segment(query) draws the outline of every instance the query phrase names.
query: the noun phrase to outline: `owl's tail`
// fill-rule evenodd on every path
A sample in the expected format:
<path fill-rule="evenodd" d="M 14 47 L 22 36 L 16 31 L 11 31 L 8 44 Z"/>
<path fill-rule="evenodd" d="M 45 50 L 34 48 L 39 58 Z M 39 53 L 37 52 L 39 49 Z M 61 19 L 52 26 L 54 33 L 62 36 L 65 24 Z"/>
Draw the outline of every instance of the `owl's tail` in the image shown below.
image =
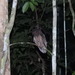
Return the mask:
<path fill-rule="evenodd" d="M 46 53 L 47 52 L 47 48 L 45 47 L 39 47 L 39 49 L 42 53 Z"/>

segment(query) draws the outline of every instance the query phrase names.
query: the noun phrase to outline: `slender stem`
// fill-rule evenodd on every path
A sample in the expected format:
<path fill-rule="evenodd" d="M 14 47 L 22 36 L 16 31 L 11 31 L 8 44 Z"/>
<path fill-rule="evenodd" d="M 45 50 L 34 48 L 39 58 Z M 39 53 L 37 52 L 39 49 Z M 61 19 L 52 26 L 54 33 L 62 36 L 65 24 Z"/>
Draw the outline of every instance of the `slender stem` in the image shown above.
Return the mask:
<path fill-rule="evenodd" d="M 36 16 L 36 22 L 38 26 L 39 24 L 38 17 L 37 10 L 38 9 L 35 10 Z"/>
<path fill-rule="evenodd" d="M 45 6 L 41 15 L 40 20 L 41 20 L 44 14 L 46 8 Z"/>
<path fill-rule="evenodd" d="M 64 41 L 65 53 L 65 75 L 67 75 L 67 58 L 66 45 L 66 30 L 65 17 L 65 0 L 63 0 L 63 7 L 64 11 L 63 9 L 64 15 Z"/>
<path fill-rule="evenodd" d="M 36 52 L 40 58 L 42 62 L 42 72 L 43 74 L 41 75 L 45 75 L 45 62 L 37 50 Z"/>
<path fill-rule="evenodd" d="M 74 30 L 75 24 L 75 14 L 74 10 L 72 6 L 71 0 L 68 0 L 70 9 L 72 16 L 72 20 L 73 18 L 72 23 L 72 29 L 75 36 L 75 28 Z"/>
<path fill-rule="evenodd" d="M 20 44 L 22 45 L 25 44 L 35 45 L 36 47 L 36 44 L 29 42 L 16 42 L 18 43 L 13 43 L 8 46 L 12 46 Z"/>

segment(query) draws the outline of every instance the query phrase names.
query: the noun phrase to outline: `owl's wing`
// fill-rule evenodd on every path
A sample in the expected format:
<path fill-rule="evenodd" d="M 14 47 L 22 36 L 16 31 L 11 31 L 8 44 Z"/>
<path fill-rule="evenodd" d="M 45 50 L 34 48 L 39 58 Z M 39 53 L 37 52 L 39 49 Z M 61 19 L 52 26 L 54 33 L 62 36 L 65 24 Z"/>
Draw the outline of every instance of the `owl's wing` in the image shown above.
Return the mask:
<path fill-rule="evenodd" d="M 41 34 L 43 39 L 42 39 L 45 46 L 46 47 L 47 47 L 47 43 L 45 35 L 43 33 Z"/>
<path fill-rule="evenodd" d="M 46 39 L 44 38 L 40 35 L 36 36 L 35 35 L 33 39 L 36 45 L 42 53 L 46 53 L 47 51 L 46 47 L 47 45 Z M 45 47 L 45 45 L 46 45 L 46 46 Z"/>

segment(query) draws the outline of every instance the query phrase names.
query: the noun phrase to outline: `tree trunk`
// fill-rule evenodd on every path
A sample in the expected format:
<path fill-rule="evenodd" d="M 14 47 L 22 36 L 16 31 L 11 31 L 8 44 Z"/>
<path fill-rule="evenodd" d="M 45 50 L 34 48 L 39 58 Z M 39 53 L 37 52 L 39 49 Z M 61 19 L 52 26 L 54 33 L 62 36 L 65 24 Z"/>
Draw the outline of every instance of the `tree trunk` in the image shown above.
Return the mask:
<path fill-rule="evenodd" d="M 5 29 L 7 25 L 8 21 L 8 0 L 0 0 L 0 75 L 1 75 L 2 70 L 1 69 L 1 59 L 3 56 L 3 49 L 4 41 L 3 43 L 4 37 Z"/>
<path fill-rule="evenodd" d="M 52 75 L 56 75 L 56 50 L 57 38 L 57 13 L 56 0 L 52 0 L 53 8 L 53 34 L 52 32 L 53 36 L 53 51 L 52 54 L 53 52 L 52 59 Z"/>
<path fill-rule="evenodd" d="M 8 24 L 8 9 L 5 9 L 9 6 L 5 7 L 3 11 L 3 12 L 7 11 L 6 15 L 5 15 L 1 12 L 3 14 L 3 18 L 4 18 L 2 23 L 1 23 L 3 26 L 6 25 L 6 28 L 2 29 L 4 28 L 1 29 L 4 30 L 2 34 L 3 35 L 2 39 L 3 37 L 3 41 L 1 38 L 2 44 L 2 48 L 1 53 L 3 53 L 3 55 L 1 57 L 0 64 L 1 62 L 0 67 L 1 65 L 0 69 L 1 67 L 0 72 L 1 74 L 0 75 L 10 75 L 10 46 L 9 48 L 10 40 L 9 39 L 12 28 L 13 28 L 14 22 L 16 11 L 17 4 L 17 0 L 13 0 L 12 9 L 9 22 Z M 2 5 L 5 4 L 3 5 L 7 4 L 8 6 L 8 1 L 7 3 L 4 3 L 5 0 L 2 0 L 4 2 L 0 5 L 4 6 Z M 3 9 L 2 7 L 1 9 Z M 3 45 L 4 43 L 4 47 Z M 7 1 L 9 0 L 6 0 Z M 6 17 L 6 18 L 5 19 L 5 17 Z M 4 23 L 4 24 L 3 25 L 3 23 Z"/>

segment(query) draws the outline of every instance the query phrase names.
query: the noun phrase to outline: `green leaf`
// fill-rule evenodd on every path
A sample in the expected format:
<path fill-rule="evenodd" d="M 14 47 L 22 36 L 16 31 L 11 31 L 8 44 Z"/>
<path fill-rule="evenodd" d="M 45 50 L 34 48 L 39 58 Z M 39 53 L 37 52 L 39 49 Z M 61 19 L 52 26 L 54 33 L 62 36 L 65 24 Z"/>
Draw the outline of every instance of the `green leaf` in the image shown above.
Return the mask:
<path fill-rule="evenodd" d="M 38 6 L 38 2 L 34 1 L 36 0 L 31 0 L 31 1 L 34 5 Z"/>
<path fill-rule="evenodd" d="M 38 6 L 38 3 L 36 2 L 31 2 L 35 5 Z"/>
<path fill-rule="evenodd" d="M 22 10 L 23 13 L 27 11 L 29 7 L 29 4 L 31 3 L 27 2 L 23 5 Z"/>
<path fill-rule="evenodd" d="M 37 6 L 38 6 L 38 2 L 34 2 L 33 4 Z"/>
<path fill-rule="evenodd" d="M 31 0 L 31 2 L 35 2 L 35 0 Z"/>
<path fill-rule="evenodd" d="M 75 75 L 75 71 L 71 74 L 74 75 Z"/>
<path fill-rule="evenodd" d="M 36 7 L 35 6 L 32 2 L 28 2 L 30 3 L 30 7 L 32 11 L 34 11 Z"/>
<path fill-rule="evenodd" d="M 35 0 L 39 3 L 44 3 L 45 0 Z"/>

